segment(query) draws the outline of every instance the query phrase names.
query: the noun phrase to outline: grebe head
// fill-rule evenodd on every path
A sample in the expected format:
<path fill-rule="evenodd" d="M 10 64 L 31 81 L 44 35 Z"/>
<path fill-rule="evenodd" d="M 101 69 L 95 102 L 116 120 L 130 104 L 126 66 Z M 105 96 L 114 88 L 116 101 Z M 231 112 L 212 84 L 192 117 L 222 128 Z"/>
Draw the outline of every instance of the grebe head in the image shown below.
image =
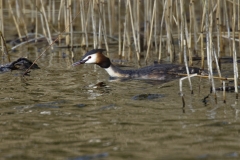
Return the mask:
<path fill-rule="evenodd" d="M 92 64 L 96 64 L 103 68 L 107 68 L 109 67 L 111 63 L 109 58 L 106 57 L 101 53 L 106 50 L 104 49 L 94 49 L 90 51 L 85 54 L 82 58 L 82 59 L 74 63 L 73 62 L 73 66 L 77 66 L 78 65 L 87 63 Z"/>

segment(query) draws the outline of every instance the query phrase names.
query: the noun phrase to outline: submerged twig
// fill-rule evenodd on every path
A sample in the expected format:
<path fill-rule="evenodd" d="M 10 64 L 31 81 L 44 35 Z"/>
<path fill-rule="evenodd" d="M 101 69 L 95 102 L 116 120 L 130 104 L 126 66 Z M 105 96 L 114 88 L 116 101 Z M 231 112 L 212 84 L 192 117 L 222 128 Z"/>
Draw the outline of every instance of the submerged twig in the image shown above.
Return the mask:
<path fill-rule="evenodd" d="M 223 102 L 226 103 L 226 94 L 225 81 L 223 81 Z"/>
<path fill-rule="evenodd" d="M 228 78 L 224 77 L 226 78 L 222 77 L 217 77 L 213 76 L 212 78 L 214 79 L 225 80 L 234 80 L 234 78 Z M 205 75 L 196 75 L 195 77 L 205 78 L 209 78 L 209 76 Z M 189 76 L 186 74 L 176 74 L 179 76 Z"/>

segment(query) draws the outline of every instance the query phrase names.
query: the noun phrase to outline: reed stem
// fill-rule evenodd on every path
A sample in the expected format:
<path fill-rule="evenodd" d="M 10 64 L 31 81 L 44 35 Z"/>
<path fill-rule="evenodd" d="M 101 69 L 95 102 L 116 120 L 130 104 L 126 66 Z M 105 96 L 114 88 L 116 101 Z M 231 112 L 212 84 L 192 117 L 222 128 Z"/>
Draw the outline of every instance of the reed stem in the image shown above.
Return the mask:
<path fill-rule="evenodd" d="M 134 41 L 135 49 L 137 56 L 138 63 L 140 60 L 140 54 L 138 49 L 137 44 L 136 36 L 134 26 L 133 18 L 131 6 L 131 2 L 132 1 L 128 0 L 128 4 L 130 17 L 132 29 L 133 37 Z"/>
<path fill-rule="evenodd" d="M 146 52 L 145 62 L 146 62 L 149 56 L 149 52 L 151 44 L 152 38 L 153 25 L 156 13 L 156 0 L 154 2 L 154 3 L 152 16 L 150 28 L 150 33 L 148 43 L 147 54 Z"/>

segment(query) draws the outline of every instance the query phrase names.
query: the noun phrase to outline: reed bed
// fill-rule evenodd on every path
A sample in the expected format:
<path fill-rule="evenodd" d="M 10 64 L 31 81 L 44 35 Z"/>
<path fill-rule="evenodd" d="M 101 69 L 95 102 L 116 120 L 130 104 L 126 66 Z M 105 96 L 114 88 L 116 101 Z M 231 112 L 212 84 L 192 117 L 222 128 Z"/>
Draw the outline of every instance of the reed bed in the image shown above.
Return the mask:
<path fill-rule="evenodd" d="M 18 36 L 21 43 L 17 45 L 24 45 L 33 41 L 31 36 L 31 41 L 24 40 L 22 37 L 28 38 L 30 32 L 34 35 L 35 43 L 38 43 L 39 35 L 43 35 L 51 47 L 65 47 L 73 49 L 73 47 L 96 48 L 105 48 L 109 54 L 109 45 L 116 45 L 118 49 L 118 55 L 122 58 L 128 58 L 135 57 L 139 63 L 144 56 L 144 62 L 148 64 L 149 58 L 156 57 L 158 61 L 165 60 L 176 63 L 176 62 L 190 66 L 194 66 L 194 58 L 199 57 L 201 64 L 201 68 L 208 71 L 208 79 L 214 95 L 216 94 L 215 81 L 213 70 L 217 70 L 219 78 L 218 80 L 222 81 L 221 66 L 220 62 L 221 58 L 228 57 L 233 59 L 232 69 L 236 96 L 238 99 L 238 65 L 237 61 L 239 56 L 240 36 L 239 32 L 240 28 L 240 0 L 203 0 L 199 1 L 189 0 L 90 0 L 47 0 L 49 1 L 38 0 L 34 1 L 30 0 L 12 0 L 4 1 L 0 0 L 0 17 L 1 21 L 0 30 L 3 37 L 7 37 L 6 32 L 9 32 L 6 20 L 10 21 L 13 26 L 10 32 L 15 32 Z M 1 38 L 2 57 L 6 55 L 8 50 L 4 44 L 4 38 Z M 192 90 L 191 75 L 187 74 L 190 86 L 190 90 Z M 223 85 L 226 85 L 224 80 Z"/>

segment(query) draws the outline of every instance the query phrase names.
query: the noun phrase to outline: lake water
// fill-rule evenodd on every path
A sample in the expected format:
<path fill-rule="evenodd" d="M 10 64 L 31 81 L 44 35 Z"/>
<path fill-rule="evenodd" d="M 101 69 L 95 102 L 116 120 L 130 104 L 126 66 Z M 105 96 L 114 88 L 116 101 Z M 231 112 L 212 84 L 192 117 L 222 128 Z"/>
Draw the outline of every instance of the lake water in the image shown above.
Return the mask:
<path fill-rule="evenodd" d="M 238 159 L 240 155 L 240 132 L 239 103 L 235 98 L 235 93 L 226 93 L 227 103 L 222 102 L 222 92 L 217 92 L 218 103 L 216 105 L 213 94 L 208 97 L 204 104 L 203 100 L 210 92 L 208 79 L 204 80 L 199 86 L 199 78 L 193 78 L 194 95 L 190 94 L 188 82 L 184 80 L 184 91 L 185 105 L 183 109 L 182 100 L 179 94 L 179 80 L 163 83 L 157 81 L 135 80 L 118 81 L 109 79 L 108 74 L 102 69 L 94 65 L 84 65 L 76 67 L 71 67 L 72 61 L 71 53 L 64 49 L 56 49 L 43 55 L 37 62 L 41 69 L 32 71 L 29 77 L 21 78 L 22 72 L 16 71 L 0 74 L 0 93 L 0 159 L 14 160 L 19 159 L 39 159 L 50 160 L 54 159 L 63 160 L 69 159 L 77 160 L 104 159 L 109 160 L 156 159 Z M 33 61 L 44 48 L 32 47 L 27 49 L 22 47 L 18 52 L 12 54 L 12 61 L 21 56 L 26 56 Z M 74 49 L 75 61 L 79 59 L 83 54 L 80 49 Z M 136 64 L 132 61 L 124 64 L 136 69 Z M 112 48 L 110 57 L 116 57 L 117 49 Z M 95 85 L 102 81 L 105 85 Z M 233 64 L 225 64 L 230 66 Z"/>
<path fill-rule="evenodd" d="M 179 93 L 179 80 L 164 83 L 157 81 L 135 80 L 127 80 L 123 81 L 109 79 L 107 72 L 95 65 L 85 65 L 72 67 L 72 63 L 80 59 L 85 52 L 80 49 L 74 49 L 73 54 L 66 49 L 54 49 L 53 51 L 49 50 L 36 62 L 41 69 L 31 71 L 30 76 L 22 77 L 23 72 L 19 71 L 8 72 L 0 75 L 0 160 L 97 160 L 101 159 L 110 160 L 159 160 L 204 159 L 240 159 L 240 134 L 239 101 L 235 99 L 235 93 L 226 93 L 226 103 L 223 103 L 223 95 L 222 91 L 217 91 L 217 104 L 210 90 L 209 80 L 205 78 L 200 84 L 198 78 L 192 78 L 194 95 L 190 93 L 188 81 L 184 81 L 183 86 L 185 105 L 184 109 L 182 99 Z M 12 61 L 20 57 L 26 57 L 33 61 L 45 50 L 48 45 L 39 42 L 38 44 L 26 44 L 10 53 Z M 4 5 L 8 8 L 4 9 L 5 39 L 10 40 L 15 38 L 17 32 L 6 2 Z M 117 55 L 118 50 L 116 45 L 110 45 L 110 57 L 115 62 L 120 62 Z M 222 65 L 222 73 L 232 78 L 232 63 Z M 136 60 L 124 61 L 125 69 L 138 67 Z M 74 31 L 80 31 L 80 17 L 74 20 Z M 33 28 L 29 13 L 25 18 L 29 31 Z M 77 33 L 74 37 L 74 44 L 80 44 L 81 38 Z M 152 55 L 149 64 L 158 59 L 156 55 Z M 216 80 L 216 86 L 221 87 L 220 82 Z M 7 63 L 6 55 L 4 60 L 1 64 Z M 39 33 L 43 34 L 40 26 Z M 225 42 L 227 47 L 231 43 Z M 59 0 L 56 7 L 60 4 Z M 55 29 L 52 33 L 56 33 Z"/>

